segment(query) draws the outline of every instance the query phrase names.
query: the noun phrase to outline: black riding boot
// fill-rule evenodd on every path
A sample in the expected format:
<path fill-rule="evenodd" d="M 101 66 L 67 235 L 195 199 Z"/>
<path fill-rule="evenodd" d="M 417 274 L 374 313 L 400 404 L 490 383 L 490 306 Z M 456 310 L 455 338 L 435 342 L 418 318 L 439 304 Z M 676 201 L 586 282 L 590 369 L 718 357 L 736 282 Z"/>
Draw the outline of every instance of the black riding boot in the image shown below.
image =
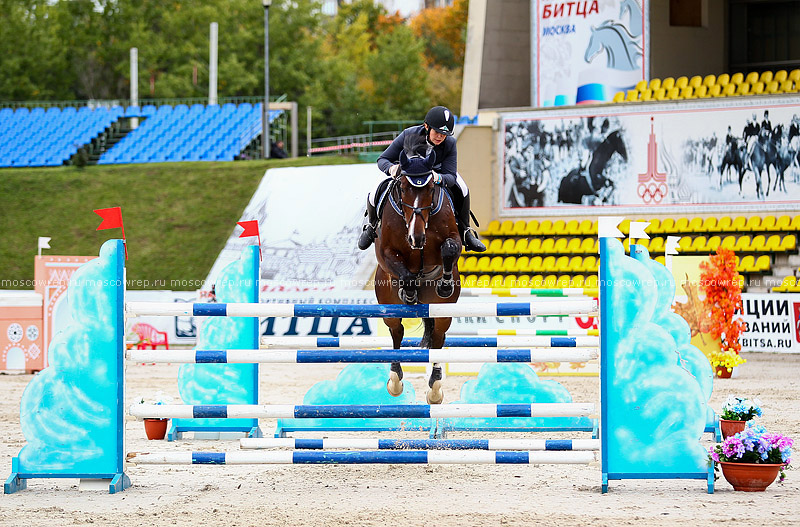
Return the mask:
<path fill-rule="evenodd" d="M 464 197 L 458 216 L 458 221 L 463 245 L 465 249 L 475 252 L 482 252 L 486 251 L 486 247 L 478 238 L 474 230 L 470 228 L 470 197 L 469 194 Z"/>
<path fill-rule="evenodd" d="M 367 220 L 359 237 L 358 242 L 358 246 L 360 250 L 366 250 L 371 246 L 376 236 L 376 231 L 378 219 L 376 209 L 367 198 L 367 206 L 365 216 L 367 216 Z"/>

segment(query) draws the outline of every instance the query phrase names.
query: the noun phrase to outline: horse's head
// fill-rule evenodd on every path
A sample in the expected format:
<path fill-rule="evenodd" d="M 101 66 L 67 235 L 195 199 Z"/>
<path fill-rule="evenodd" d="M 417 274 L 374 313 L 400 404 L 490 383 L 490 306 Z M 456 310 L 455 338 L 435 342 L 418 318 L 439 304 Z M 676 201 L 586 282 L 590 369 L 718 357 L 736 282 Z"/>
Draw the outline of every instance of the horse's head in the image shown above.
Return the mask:
<path fill-rule="evenodd" d="M 427 158 L 417 157 L 408 157 L 403 150 L 400 155 L 401 174 L 398 185 L 404 220 L 407 227 L 407 240 L 412 249 L 423 249 L 426 238 L 425 233 L 433 206 L 434 186 L 432 168 L 435 163 L 435 154 L 433 150 Z"/>
<path fill-rule="evenodd" d="M 613 132 L 607 137 L 605 141 L 613 148 L 612 152 L 618 152 L 625 162 L 628 158 L 627 150 L 623 139 L 619 131 L 619 130 Z"/>
<path fill-rule="evenodd" d="M 585 62 L 591 63 L 597 55 L 601 53 L 603 49 L 603 44 L 600 38 L 596 36 L 598 28 L 593 26 L 591 28 L 591 34 L 589 42 L 585 51 L 584 58 Z"/>

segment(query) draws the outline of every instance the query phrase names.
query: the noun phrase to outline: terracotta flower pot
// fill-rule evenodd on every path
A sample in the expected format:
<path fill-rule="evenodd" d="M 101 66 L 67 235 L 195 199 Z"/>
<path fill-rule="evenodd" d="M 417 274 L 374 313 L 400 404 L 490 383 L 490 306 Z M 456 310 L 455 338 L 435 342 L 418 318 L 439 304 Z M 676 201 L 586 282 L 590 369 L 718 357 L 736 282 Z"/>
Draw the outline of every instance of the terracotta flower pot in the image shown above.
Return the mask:
<path fill-rule="evenodd" d="M 723 439 L 736 434 L 744 430 L 746 426 L 747 421 L 733 420 L 728 420 L 720 419 L 720 429 Z"/>
<path fill-rule="evenodd" d="M 144 424 L 146 435 L 149 440 L 163 440 L 166 435 L 168 423 L 168 419 L 149 419 L 144 419 Z"/>
<path fill-rule="evenodd" d="M 776 478 L 782 465 L 780 464 L 766 464 L 746 463 L 724 462 L 719 461 L 723 475 L 736 491 L 757 492 L 763 492 Z"/>
<path fill-rule="evenodd" d="M 721 366 L 716 366 L 715 369 L 715 373 L 716 377 L 721 378 L 731 378 L 732 372 L 732 368 L 730 371 L 727 367 Z"/>

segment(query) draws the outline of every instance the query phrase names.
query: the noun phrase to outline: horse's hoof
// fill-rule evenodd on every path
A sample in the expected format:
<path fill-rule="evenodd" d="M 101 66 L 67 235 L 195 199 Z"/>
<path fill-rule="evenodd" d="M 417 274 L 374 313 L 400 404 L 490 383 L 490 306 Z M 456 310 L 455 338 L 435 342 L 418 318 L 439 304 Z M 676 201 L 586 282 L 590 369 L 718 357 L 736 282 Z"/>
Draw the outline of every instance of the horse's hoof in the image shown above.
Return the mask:
<path fill-rule="evenodd" d="M 437 286 L 436 291 L 438 297 L 445 299 L 451 297 L 454 291 L 454 281 L 449 281 L 447 282 L 442 282 Z"/>
<path fill-rule="evenodd" d="M 442 381 L 435 381 L 431 389 L 426 392 L 426 397 L 427 403 L 431 405 L 436 404 L 441 404 L 444 398 L 444 393 L 442 387 Z"/>
<path fill-rule="evenodd" d="M 394 397 L 400 396 L 403 392 L 403 383 L 398 374 L 391 370 L 389 378 L 387 382 L 387 390 L 390 395 Z"/>

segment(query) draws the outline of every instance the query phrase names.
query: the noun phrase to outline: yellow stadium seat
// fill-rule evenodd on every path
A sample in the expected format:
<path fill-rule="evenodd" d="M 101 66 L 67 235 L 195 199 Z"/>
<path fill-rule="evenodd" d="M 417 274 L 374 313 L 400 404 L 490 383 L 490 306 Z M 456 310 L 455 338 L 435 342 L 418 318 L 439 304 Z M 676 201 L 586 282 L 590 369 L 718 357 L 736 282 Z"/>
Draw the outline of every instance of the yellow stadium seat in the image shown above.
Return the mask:
<path fill-rule="evenodd" d="M 776 234 L 774 235 L 770 235 L 767 239 L 764 249 L 767 252 L 776 252 L 780 250 L 781 240 L 780 235 Z"/>
<path fill-rule="evenodd" d="M 580 256 L 574 256 L 569 259 L 569 262 L 566 271 L 574 273 L 577 273 L 582 271 L 583 262 L 583 258 Z"/>
<path fill-rule="evenodd" d="M 761 73 L 758 77 L 758 81 L 763 83 L 766 84 L 772 81 L 774 76 L 772 71 L 768 70 L 766 71 L 761 72 Z"/>
<path fill-rule="evenodd" d="M 626 93 L 621 91 L 614 94 L 612 101 L 614 103 L 619 103 L 624 101 Z"/>
<path fill-rule="evenodd" d="M 503 240 L 500 250 L 496 252 L 498 252 L 501 254 L 514 254 L 515 252 L 516 240 L 512 238 L 507 238 Z"/>
<path fill-rule="evenodd" d="M 648 227 L 645 229 L 648 234 L 657 234 L 661 233 L 661 221 L 658 219 L 650 219 Z"/>
<path fill-rule="evenodd" d="M 667 91 L 667 99 L 672 100 L 678 100 L 682 99 L 680 91 L 680 89 L 676 87 L 673 87 Z"/>
<path fill-rule="evenodd" d="M 707 98 L 711 96 L 708 93 L 708 89 L 706 86 L 702 85 L 694 89 L 694 96 L 698 98 Z"/>
<path fill-rule="evenodd" d="M 730 84 L 732 84 L 736 85 L 741 84 L 744 80 L 744 74 L 737 72 L 732 75 L 730 79 Z"/>
<path fill-rule="evenodd" d="M 568 288 L 571 280 L 571 276 L 569 275 L 564 274 L 559 276 L 556 282 L 556 287 L 559 288 Z"/>
<path fill-rule="evenodd" d="M 797 279 L 795 276 L 786 276 L 783 280 L 780 286 L 773 287 L 772 290 L 774 292 L 786 292 L 795 287 Z"/>
<path fill-rule="evenodd" d="M 512 256 L 507 256 L 509 257 L 504 258 L 502 264 L 501 271 L 505 273 L 510 273 L 515 272 L 517 261 L 516 257 Z"/>
<path fill-rule="evenodd" d="M 788 230 L 799 231 L 800 229 L 800 214 L 794 217 L 791 222 L 790 227 Z"/>
<path fill-rule="evenodd" d="M 598 232 L 597 227 L 597 222 L 590 220 L 585 220 L 581 222 L 581 234 L 586 235 L 596 236 Z M 800 214 L 798 218 L 800 221 Z"/>
<path fill-rule="evenodd" d="M 755 83 L 751 86 L 750 95 L 758 95 L 763 94 L 765 90 L 765 84 L 759 81 Z"/>
<path fill-rule="evenodd" d="M 773 222 L 772 228 L 764 229 L 771 231 L 781 231 L 796 230 L 798 229 L 793 229 L 792 220 L 788 215 L 782 215 Z"/>
<path fill-rule="evenodd" d="M 776 220 L 775 216 L 769 215 L 762 218 L 761 221 L 760 230 L 765 231 L 772 231 L 776 230 Z M 787 220 L 790 217 L 786 216 Z"/>
<path fill-rule="evenodd" d="M 627 236 L 629 233 L 630 224 L 631 220 L 629 219 L 624 219 L 618 226 L 619 230 L 624 234 Z"/>
<path fill-rule="evenodd" d="M 694 93 L 694 89 L 690 86 L 686 86 L 680 90 L 680 98 L 683 99 L 689 99 L 696 98 L 695 94 Z"/>
<path fill-rule="evenodd" d="M 541 272 L 546 273 L 550 273 L 555 272 L 555 266 L 556 258 L 553 256 L 546 256 L 542 261 Z"/>
<path fill-rule="evenodd" d="M 500 229 L 501 223 L 497 220 L 491 220 L 484 231 L 480 233 L 482 237 L 483 236 L 494 236 L 500 234 Z"/>
<path fill-rule="evenodd" d="M 734 250 L 736 243 L 736 237 L 732 235 L 729 235 L 724 238 L 723 239 L 720 245 L 720 247 L 732 250 Z"/>
<path fill-rule="evenodd" d="M 679 241 L 679 253 L 688 253 L 692 252 L 691 245 L 692 247 L 692 238 L 688 236 L 682 236 Z"/>
<path fill-rule="evenodd" d="M 653 93 L 651 89 L 646 89 L 641 92 L 641 95 L 640 100 L 644 102 L 649 101 L 655 100 L 653 97 Z"/>
<path fill-rule="evenodd" d="M 518 273 L 523 273 L 528 272 L 528 268 L 530 263 L 530 258 L 526 256 L 522 256 L 517 258 L 515 267 L 511 271 L 520 274 Z"/>
<path fill-rule="evenodd" d="M 653 99 L 658 101 L 662 101 L 667 99 L 667 92 L 664 88 L 660 88 L 655 90 L 654 89 L 652 96 Z"/>
<path fill-rule="evenodd" d="M 754 236 L 751 242 L 750 247 L 753 252 L 764 252 L 766 244 L 766 237 L 760 234 L 755 236 Z"/>
<path fill-rule="evenodd" d="M 663 256 L 657 256 L 655 259 L 655 261 L 663 265 L 665 265 L 665 256 L 661 255 Z"/>
<path fill-rule="evenodd" d="M 580 275 L 575 275 L 573 276 L 569 287 L 576 288 L 583 288 L 584 286 L 584 282 L 585 278 L 584 276 L 579 274 Z"/>
<path fill-rule="evenodd" d="M 595 243 L 596 239 L 590 238 L 584 238 L 581 243 L 581 252 L 584 254 L 589 254 L 596 253 L 595 247 Z"/>
<path fill-rule="evenodd" d="M 675 220 L 672 218 L 666 218 L 661 220 L 661 233 L 667 234 L 677 232 L 675 229 Z"/>
<path fill-rule="evenodd" d="M 703 77 L 699 76 L 700 75 L 695 75 L 690 78 L 687 84 L 693 88 L 696 88 L 702 85 L 703 81 Z"/>
<path fill-rule="evenodd" d="M 553 248 L 553 252 L 557 254 L 564 254 L 570 252 L 567 250 L 568 238 L 561 237 L 556 240 Z"/>
<path fill-rule="evenodd" d="M 713 85 L 708 89 L 707 96 L 710 97 L 719 97 L 723 96 L 722 91 L 722 87 L 719 85 Z"/>
<path fill-rule="evenodd" d="M 561 256 L 556 259 L 554 266 L 554 271 L 560 273 L 567 272 L 569 269 L 569 256 Z"/>
<path fill-rule="evenodd" d="M 639 94 L 638 90 L 633 89 L 635 90 L 627 90 L 625 100 L 627 102 L 635 102 L 639 101 Z"/>
<path fill-rule="evenodd" d="M 747 218 L 743 216 L 738 216 L 733 219 L 730 230 L 728 231 L 734 231 L 739 232 L 747 230 L 746 228 L 747 222 Z"/>
<path fill-rule="evenodd" d="M 552 236 L 553 232 L 553 224 L 551 220 L 544 220 L 540 222 L 539 229 L 539 235 L 544 236 Z"/>
<path fill-rule="evenodd" d="M 797 85 L 792 79 L 788 79 L 782 83 L 781 87 L 781 91 L 785 93 L 796 93 L 798 90 Z"/>
<path fill-rule="evenodd" d="M 726 85 L 722 91 L 720 96 L 726 97 L 735 96 L 736 94 L 737 87 L 738 85 L 731 83 L 727 85 Z"/>
<path fill-rule="evenodd" d="M 724 216 L 719 218 L 717 226 L 717 231 L 722 232 L 727 232 L 731 230 L 732 220 L 729 216 Z"/>
<path fill-rule="evenodd" d="M 719 87 L 724 87 L 728 85 L 730 81 L 730 77 L 728 73 L 724 73 L 720 75 L 719 75 L 716 80 L 716 85 L 721 86 Z"/>
<path fill-rule="evenodd" d="M 502 287 L 507 288 L 512 288 L 517 286 L 517 277 L 514 275 L 508 275 L 504 278 Z"/>
<path fill-rule="evenodd" d="M 482 287 L 484 288 L 489 286 L 490 281 L 491 277 L 487 274 L 483 274 L 478 276 L 475 287 Z"/>
<path fill-rule="evenodd" d="M 526 228 L 525 235 L 530 236 L 534 236 L 538 235 L 539 231 L 539 220 L 528 220 Z"/>
<path fill-rule="evenodd" d="M 477 276 L 474 274 L 467 275 L 461 275 L 461 287 L 474 287 L 477 282 Z"/>
<path fill-rule="evenodd" d="M 598 261 L 597 257 L 593 256 L 588 256 L 583 259 L 582 263 L 581 272 L 589 274 L 596 273 L 598 269 Z"/>
<path fill-rule="evenodd" d="M 527 225 L 527 221 L 523 220 L 519 220 L 514 223 L 514 227 L 512 233 L 515 236 L 522 236 L 526 235 Z"/>
<path fill-rule="evenodd" d="M 758 72 L 749 72 L 746 76 L 744 80 L 744 82 L 746 82 L 751 85 L 759 81 L 759 76 Z"/>
<path fill-rule="evenodd" d="M 653 90 L 653 91 L 657 90 L 662 87 L 662 82 L 660 78 L 655 78 L 650 80 L 649 85 L 649 89 Z"/>
<path fill-rule="evenodd" d="M 775 94 L 782 93 L 782 87 L 780 83 L 776 81 L 772 81 L 767 83 L 765 89 L 764 88 L 765 93 L 770 94 Z"/>
<path fill-rule="evenodd" d="M 547 237 L 543 240 L 541 246 L 540 252 L 547 254 L 552 254 L 554 251 L 555 239 Z"/>
<path fill-rule="evenodd" d="M 626 237 L 626 238 L 622 240 L 623 247 L 626 253 L 630 252 L 629 251 L 630 239 Z"/>
<path fill-rule="evenodd" d="M 796 235 L 792 234 L 789 234 L 782 239 L 780 247 L 782 251 L 795 251 L 796 247 Z"/>
<path fill-rule="evenodd" d="M 490 241 L 486 252 L 489 254 L 497 254 L 501 253 L 503 244 L 506 239 L 500 238 L 495 238 Z"/>
<path fill-rule="evenodd" d="M 739 230 L 746 231 L 758 231 L 760 227 L 761 222 L 761 218 L 758 216 L 752 216 L 748 218 L 744 227 Z"/>
<path fill-rule="evenodd" d="M 715 252 L 721 243 L 721 238 L 717 235 L 709 237 L 706 244 L 706 248 L 709 253 Z"/>
<path fill-rule="evenodd" d="M 566 251 L 570 254 L 579 254 L 582 252 L 581 247 L 581 238 L 571 238 L 567 245 Z"/>
<path fill-rule="evenodd" d="M 566 221 L 562 220 L 558 220 L 553 223 L 552 230 L 552 234 L 558 236 L 562 236 L 567 234 L 566 229 Z"/>
<path fill-rule="evenodd" d="M 522 276 L 518 276 L 517 283 L 518 283 L 518 287 L 529 287 L 530 280 L 530 276 L 528 275 L 520 275 Z"/>
<path fill-rule="evenodd" d="M 477 267 L 478 258 L 475 256 L 470 256 L 466 258 L 463 264 L 459 264 L 459 271 L 462 272 L 468 272 L 468 273 L 476 271 Z"/>
<path fill-rule="evenodd" d="M 511 235 L 513 231 L 513 227 L 514 223 L 510 220 L 506 220 L 501 223 L 500 229 L 498 234 L 507 236 Z"/>
<path fill-rule="evenodd" d="M 494 288 L 498 288 L 503 286 L 503 284 L 504 276 L 502 275 L 497 274 L 492 276 L 489 282 L 489 286 L 488 287 Z"/>
<path fill-rule="evenodd" d="M 707 75 L 703 78 L 702 85 L 708 87 L 706 88 L 710 88 L 716 84 L 716 77 L 714 74 L 711 74 Z"/>
<path fill-rule="evenodd" d="M 756 259 L 755 266 L 756 272 L 768 272 L 771 267 L 771 259 L 769 255 L 764 254 L 760 256 Z"/>
<path fill-rule="evenodd" d="M 541 252 L 541 244 L 542 240 L 538 238 L 534 238 L 529 240 L 527 252 L 529 254 L 535 254 Z"/>
<path fill-rule="evenodd" d="M 674 87 L 675 83 L 675 79 L 671 77 L 667 77 L 662 80 L 661 87 L 662 88 L 666 90 L 668 90 Z"/>
<path fill-rule="evenodd" d="M 788 78 L 788 74 L 786 70 L 778 70 L 774 75 L 772 81 L 780 83 L 782 83 Z"/>
<path fill-rule="evenodd" d="M 483 256 L 479 258 L 475 268 L 475 272 L 480 273 L 487 273 L 489 270 L 489 266 L 491 262 L 491 258 L 488 256 Z"/>
<path fill-rule="evenodd" d="M 520 255 L 528 253 L 528 246 L 529 240 L 526 238 L 521 238 L 516 241 L 514 249 L 512 254 Z"/>
<path fill-rule="evenodd" d="M 544 277 L 544 286 L 545 288 L 549 288 L 551 289 L 557 287 L 558 277 L 554 274 L 549 274 Z"/>
<path fill-rule="evenodd" d="M 800 82 L 800 69 L 794 69 L 790 71 L 787 78 L 795 83 L 796 83 Z"/>
<path fill-rule="evenodd" d="M 541 288 L 545 287 L 544 284 L 544 278 L 541 274 L 538 274 L 531 276 L 529 283 L 529 287 L 534 288 Z"/>
<path fill-rule="evenodd" d="M 734 247 L 735 252 L 750 252 L 751 238 L 749 235 L 744 235 L 737 238 L 736 243 Z"/>
<path fill-rule="evenodd" d="M 717 225 L 717 219 L 718 218 L 711 216 L 704 219 L 703 222 L 702 229 L 701 227 L 702 232 L 712 232 L 716 231 Z"/>
<path fill-rule="evenodd" d="M 744 96 L 749 95 L 751 91 L 751 87 L 749 83 L 743 82 L 737 86 L 736 93 L 735 91 L 734 95 L 739 96 Z"/>
<path fill-rule="evenodd" d="M 504 258 L 501 256 L 496 256 L 491 258 L 489 265 L 488 271 L 491 273 L 498 273 L 502 271 Z"/>
<path fill-rule="evenodd" d="M 587 276 L 584 283 L 584 288 L 587 288 L 592 289 L 597 288 L 598 278 L 597 274 L 593 274 L 588 276 Z"/>
<path fill-rule="evenodd" d="M 737 266 L 737 271 L 741 273 L 749 273 L 754 271 L 755 265 L 755 260 L 753 255 L 746 255 L 740 260 Z"/>
<path fill-rule="evenodd" d="M 650 253 L 664 253 L 664 242 L 665 242 L 664 238 L 658 236 L 650 239 L 649 246 L 648 244 L 648 249 Z"/>
<path fill-rule="evenodd" d="M 691 252 L 696 253 L 702 253 L 706 252 L 706 248 L 707 240 L 705 236 L 698 236 L 692 240 L 691 247 Z"/>
<path fill-rule="evenodd" d="M 679 76 L 675 81 L 675 87 L 681 90 L 687 86 L 688 86 L 688 78 L 685 76 Z"/>
<path fill-rule="evenodd" d="M 571 236 L 575 236 L 580 235 L 580 222 L 577 220 L 571 220 L 566 223 L 565 230 L 564 234 Z"/>
<path fill-rule="evenodd" d="M 531 258 L 527 267 L 526 272 L 531 273 L 538 273 L 542 271 L 542 264 L 543 260 L 541 256 L 536 256 Z"/>
<path fill-rule="evenodd" d="M 689 232 L 689 219 L 685 217 L 680 217 L 675 223 L 674 232 L 680 233 L 684 233 Z"/>

